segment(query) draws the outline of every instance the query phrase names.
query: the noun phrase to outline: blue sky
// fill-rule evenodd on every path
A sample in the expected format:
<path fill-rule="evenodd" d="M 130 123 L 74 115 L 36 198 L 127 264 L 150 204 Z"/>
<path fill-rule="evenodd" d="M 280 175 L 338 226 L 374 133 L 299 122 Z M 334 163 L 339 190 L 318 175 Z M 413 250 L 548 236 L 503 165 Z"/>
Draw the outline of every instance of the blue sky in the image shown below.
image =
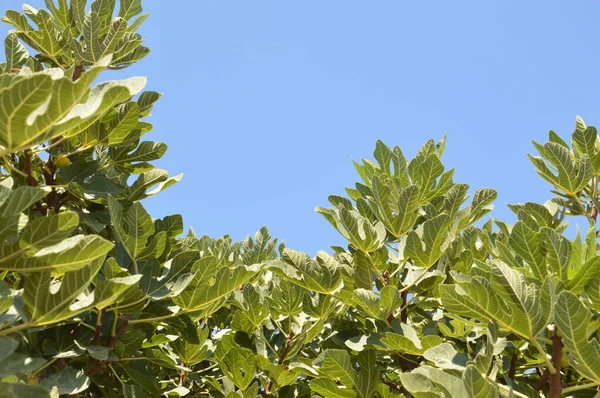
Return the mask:
<path fill-rule="evenodd" d="M 218 236 L 228 233 L 237 240 L 267 224 L 273 235 L 285 239 L 288 246 L 311 254 L 343 241 L 313 208 L 327 203 L 328 194 L 341 194 L 358 179 L 350 160 L 371 157 L 376 139 L 401 147 L 408 157 L 429 138 L 449 137 L 444 162 L 448 168 L 456 168 L 455 181 L 468 183 L 472 189 L 489 186 L 500 191 L 493 216 L 509 221 L 514 220 L 505 204 L 550 199 L 549 186 L 537 176 L 525 153 L 533 151 L 531 140 L 544 141 L 550 128 L 567 138 L 579 113 L 591 125 L 599 123 L 598 96 L 600 77 L 597 20 L 600 3 L 591 1 L 430 1 L 426 2 L 280 1 L 227 2 L 215 0 L 144 0 L 144 9 L 152 13 L 141 31 L 153 53 L 136 66 L 122 72 L 107 72 L 106 79 L 135 75 L 149 76 L 148 88 L 164 94 L 149 120 L 156 128 L 147 138 L 168 143 L 169 150 L 158 166 L 185 177 L 178 185 L 144 203 L 154 218 L 178 212 L 197 233 Z M 2 0 L 2 8 L 20 9 L 21 0 Z M 42 0 L 31 0 L 29 4 L 41 8 Z"/>

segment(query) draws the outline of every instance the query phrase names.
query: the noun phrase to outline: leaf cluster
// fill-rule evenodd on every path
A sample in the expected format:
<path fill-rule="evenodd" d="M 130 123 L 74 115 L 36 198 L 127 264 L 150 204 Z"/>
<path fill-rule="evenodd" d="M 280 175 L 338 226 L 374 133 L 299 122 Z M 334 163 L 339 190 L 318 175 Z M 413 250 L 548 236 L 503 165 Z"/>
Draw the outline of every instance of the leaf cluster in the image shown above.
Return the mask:
<path fill-rule="evenodd" d="M 552 131 L 544 144 L 533 143 L 540 156 L 529 156 L 540 176 L 551 184 L 555 197 L 544 204 L 529 202 L 509 206 L 519 220 L 513 225 L 487 217 L 498 194 L 490 187 L 474 190 L 453 180 L 454 172 L 441 163 L 446 141 L 427 141 L 410 160 L 397 148 L 377 141 L 372 159 L 354 163 L 360 181 L 346 189 L 346 196 L 329 196 L 329 207 L 315 208 L 348 243 L 311 256 L 285 247 L 264 228 L 242 241 L 184 233 L 181 215 L 153 219 L 140 202 L 180 181 L 151 163 L 164 155 L 167 145 L 144 138 L 153 128 L 146 120 L 160 94 L 144 90 L 144 77 L 95 83 L 105 70 L 126 68 L 150 53 L 137 30 L 146 17 L 140 0 L 46 0 L 46 11 L 24 6 L 23 13 L 9 10 L 1 20 L 14 28 L 5 40 L 6 62 L 0 65 L 0 373 L 0 397 L 116 396 L 311 397 L 525 397 L 594 396 L 600 383 L 600 256 L 597 249 L 598 180 L 600 176 L 600 140 L 595 129 L 578 118 L 569 144 Z M 584 216 L 589 227 L 572 239 L 565 237 L 566 216 Z"/>

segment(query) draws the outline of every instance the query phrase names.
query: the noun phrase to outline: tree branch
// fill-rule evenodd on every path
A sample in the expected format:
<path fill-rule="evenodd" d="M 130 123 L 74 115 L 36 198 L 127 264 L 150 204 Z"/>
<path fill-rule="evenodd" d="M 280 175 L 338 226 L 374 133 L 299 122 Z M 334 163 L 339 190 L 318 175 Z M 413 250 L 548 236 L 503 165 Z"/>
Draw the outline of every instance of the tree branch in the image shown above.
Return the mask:
<path fill-rule="evenodd" d="M 286 338 L 284 346 L 282 351 L 279 356 L 279 357 L 276 361 L 277 365 L 283 364 L 291 348 L 292 343 L 294 335 L 294 334 L 293 330 L 291 330 Z M 265 389 L 265 391 L 266 395 L 270 395 L 273 384 L 273 380 L 271 379 L 270 379 Z"/>
<path fill-rule="evenodd" d="M 114 348 L 115 345 L 118 341 L 120 337 L 123 333 L 132 317 L 132 315 L 126 315 L 121 323 L 116 330 L 114 335 L 109 342 L 108 347 L 110 349 Z"/>
<path fill-rule="evenodd" d="M 550 376 L 550 388 L 548 398 L 559 398 L 562 393 L 561 368 L 562 356 L 562 351 L 563 345 L 562 340 L 555 328 L 555 330 L 551 338 L 553 340 L 552 351 L 552 359 L 556 372 Z"/>

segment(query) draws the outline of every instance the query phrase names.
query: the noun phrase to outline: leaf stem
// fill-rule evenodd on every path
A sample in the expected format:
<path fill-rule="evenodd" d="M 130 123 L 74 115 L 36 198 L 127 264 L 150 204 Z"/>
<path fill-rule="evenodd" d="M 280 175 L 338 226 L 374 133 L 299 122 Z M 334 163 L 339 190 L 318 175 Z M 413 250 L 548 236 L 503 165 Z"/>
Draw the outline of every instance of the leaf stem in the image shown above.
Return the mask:
<path fill-rule="evenodd" d="M 571 194 L 570 196 L 575 202 L 579 208 L 581 212 L 585 215 L 589 222 L 591 222 L 594 220 L 593 219 L 589 213 L 586 210 L 581 203 L 581 202 L 578 197 L 574 194 Z"/>
<path fill-rule="evenodd" d="M 276 357 L 278 356 L 277 352 L 269 342 L 265 335 L 263 329 L 262 331 L 262 327 L 259 327 L 259 333 L 263 338 L 267 346 L 271 351 L 274 355 Z"/>
<path fill-rule="evenodd" d="M 33 372 L 31 373 L 29 373 L 29 377 L 32 377 L 40 372 L 45 369 L 52 365 L 58 358 L 53 358 L 47 362 L 42 366 Z"/>
<path fill-rule="evenodd" d="M 108 364 L 108 367 L 112 372 L 120 383 L 124 386 L 125 384 L 121 379 L 119 375 L 114 369 L 111 364 Z"/>
<path fill-rule="evenodd" d="M 67 137 L 63 137 L 65 136 L 61 137 L 57 140 L 53 140 L 51 143 L 44 147 L 39 146 L 41 147 L 35 149 L 34 152 L 35 153 L 46 151 L 59 145 L 67 139 Z"/>
<path fill-rule="evenodd" d="M 200 374 L 205 373 L 217 367 L 218 367 L 218 363 L 215 363 L 207 367 L 197 371 L 189 373 L 192 374 Z"/>
<path fill-rule="evenodd" d="M 532 342 L 534 346 L 542 356 L 548 369 L 551 375 L 556 373 L 556 369 L 548 357 L 547 354 L 537 340 L 532 340 Z"/>
<path fill-rule="evenodd" d="M 405 305 L 400 308 L 400 312 L 401 312 L 405 311 L 412 302 L 417 298 L 417 294 L 413 294 L 411 298 L 405 304 Z"/>
<path fill-rule="evenodd" d="M 489 378 L 489 377 L 481 375 L 487 380 L 498 388 L 503 390 L 509 393 L 509 394 L 513 394 L 515 397 L 524 398 L 528 398 L 530 397 L 522 393 L 515 391 L 512 388 L 500 383 L 496 382 L 496 381 Z"/>
<path fill-rule="evenodd" d="M 422 278 L 429 272 L 429 268 L 426 268 L 413 282 L 399 290 L 400 293 L 407 291 L 421 281 Z"/>
<path fill-rule="evenodd" d="M 180 312 L 167 315 L 157 317 L 149 318 L 138 319 L 129 321 L 129 324 L 134 324 L 149 323 L 161 321 L 177 317 L 191 311 L 185 310 L 178 311 Z"/>
<path fill-rule="evenodd" d="M 24 323 L 7 329 L 1 330 L 0 331 L 0 336 L 10 334 L 20 330 L 28 328 L 34 326 L 28 323 Z"/>
<path fill-rule="evenodd" d="M 114 314 L 112 323 L 111 328 L 111 338 L 115 338 L 114 337 L 116 334 L 116 329 L 118 321 L 118 313 L 116 310 L 112 312 Z"/>
<path fill-rule="evenodd" d="M 538 335 L 537 339 L 542 342 L 549 344 L 552 344 L 552 340 L 548 338 L 540 337 Z"/>
<path fill-rule="evenodd" d="M 101 311 L 98 311 L 97 316 L 95 328 L 94 344 L 99 344 L 100 342 L 101 337 L 102 333 L 102 324 L 103 310 L 99 310 Z"/>
<path fill-rule="evenodd" d="M 87 323 L 81 321 L 80 323 L 79 321 L 79 325 L 83 326 L 95 332 L 96 330 L 96 328 L 92 326 L 87 324 Z"/>
<path fill-rule="evenodd" d="M 132 315 L 126 315 L 121 323 L 118 327 L 115 332 L 115 334 L 110 340 L 107 346 L 109 350 L 113 349 L 119 339 L 125 330 L 130 321 Z"/>
<path fill-rule="evenodd" d="M 373 261 L 370 255 L 371 254 L 364 252 L 366 253 L 364 253 L 369 260 L 373 267 L 372 271 L 374 272 L 377 278 L 384 287 L 385 285 L 386 287 L 387 283 L 385 279 L 379 271 Z"/>
<path fill-rule="evenodd" d="M 280 332 L 285 338 L 288 338 L 288 334 L 285 332 L 283 330 L 281 326 L 276 320 L 272 320 L 272 321 Z"/>
<path fill-rule="evenodd" d="M 399 252 L 398 248 L 397 248 L 393 246 L 389 243 L 385 243 L 385 246 L 392 250 L 393 250 L 397 253 L 399 253 Z"/>
<path fill-rule="evenodd" d="M 567 394 L 576 391 L 586 389 L 590 389 L 598 386 L 599 384 L 595 382 L 589 382 L 591 383 L 587 383 L 575 385 L 567 387 L 562 390 L 563 394 Z"/>
<path fill-rule="evenodd" d="M 4 165 L 7 169 L 7 171 L 11 171 L 11 170 L 25 178 L 28 178 L 28 175 L 23 172 L 12 165 L 8 159 L 4 156 L 3 158 L 4 162 Z"/>

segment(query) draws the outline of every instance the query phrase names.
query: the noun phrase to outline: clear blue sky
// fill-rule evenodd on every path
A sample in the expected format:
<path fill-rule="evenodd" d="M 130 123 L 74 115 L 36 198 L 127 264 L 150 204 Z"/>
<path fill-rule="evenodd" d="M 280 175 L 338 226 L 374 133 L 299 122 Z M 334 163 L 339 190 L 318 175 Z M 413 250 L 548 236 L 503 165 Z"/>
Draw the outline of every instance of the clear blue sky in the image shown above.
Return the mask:
<path fill-rule="evenodd" d="M 144 0 L 144 8 L 152 14 L 141 30 L 153 53 L 135 67 L 112 76 L 148 75 L 148 88 L 165 94 L 150 118 L 156 129 L 147 138 L 168 143 L 170 149 L 157 166 L 186 175 L 180 183 L 145 203 L 154 218 L 179 211 L 198 234 L 230 234 L 237 240 L 265 225 L 291 247 L 311 253 L 342 242 L 335 231 L 312 208 L 327 204 L 328 194 L 340 194 L 357 180 L 351 160 L 371 156 L 377 138 L 401 147 L 409 157 L 429 138 L 439 139 L 445 132 L 449 136 L 444 163 L 456 169 L 455 180 L 476 187 L 495 187 L 500 193 L 493 216 L 510 221 L 514 219 L 504 204 L 550 199 L 549 187 L 536 174 L 525 153 L 532 151 L 531 139 L 544 140 L 550 128 L 565 137 L 573 130 L 575 114 L 580 114 L 588 124 L 599 124 L 600 46 L 597 39 L 600 3 L 592 1 L 391 1 L 293 1 Z M 2 8 L 20 8 L 21 0 L 1 0 Z M 29 0 L 31 5 L 41 7 L 42 0 Z"/>

